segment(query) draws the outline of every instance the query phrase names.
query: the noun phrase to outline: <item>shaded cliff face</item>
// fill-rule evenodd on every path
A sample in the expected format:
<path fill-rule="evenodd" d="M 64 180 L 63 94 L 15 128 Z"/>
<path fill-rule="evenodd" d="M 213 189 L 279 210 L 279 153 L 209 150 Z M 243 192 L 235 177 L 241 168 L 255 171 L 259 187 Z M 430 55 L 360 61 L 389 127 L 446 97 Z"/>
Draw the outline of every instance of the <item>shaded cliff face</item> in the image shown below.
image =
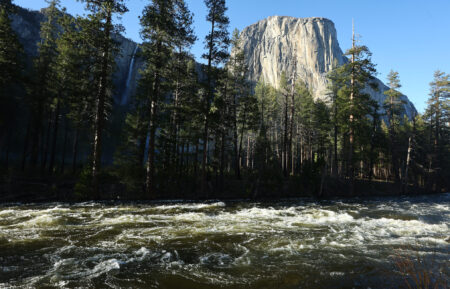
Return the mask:
<path fill-rule="evenodd" d="M 327 101 L 327 73 L 332 70 L 335 66 L 344 64 L 348 61 L 338 43 L 336 30 L 332 21 L 324 18 L 300 18 L 273 16 L 245 28 L 241 33 L 241 44 L 244 50 L 249 71 L 249 79 L 255 83 L 261 78 L 267 83 L 275 87 L 279 86 L 281 73 L 285 72 L 289 81 L 295 69 L 296 78 L 304 81 L 312 92 L 315 98 Z M 379 88 L 377 92 L 369 88 L 366 90 L 382 105 L 385 99 L 383 92 L 389 88 L 376 78 Z M 413 104 L 404 96 L 402 97 L 407 101 L 405 105 L 406 112 L 410 118 L 416 111 Z"/>
<path fill-rule="evenodd" d="M 132 61 L 134 53 L 138 44 L 120 35 L 116 35 L 115 38 L 120 43 L 120 53 L 115 57 L 116 65 L 116 69 L 113 77 L 114 81 L 114 99 L 116 104 L 127 104 L 127 101 L 123 102 L 123 98 L 133 94 L 136 88 L 138 73 L 138 68 L 142 65 L 142 61 L 139 59 Z M 19 39 L 23 46 L 26 54 L 33 57 L 37 55 L 37 45 L 40 40 L 40 26 L 41 22 L 45 21 L 45 17 L 42 11 L 36 11 L 28 10 L 23 8 L 17 7 L 16 13 L 12 18 L 12 26 L 18 35 Z"/>

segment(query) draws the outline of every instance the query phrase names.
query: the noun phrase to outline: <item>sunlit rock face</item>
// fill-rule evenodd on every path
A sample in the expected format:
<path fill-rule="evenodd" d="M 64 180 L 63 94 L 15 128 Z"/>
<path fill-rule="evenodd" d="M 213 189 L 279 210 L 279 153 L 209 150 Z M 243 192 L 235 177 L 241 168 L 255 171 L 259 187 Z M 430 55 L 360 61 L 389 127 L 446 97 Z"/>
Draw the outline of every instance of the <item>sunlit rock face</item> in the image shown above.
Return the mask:
<path fill-rule="evenodd" d="M 285 72 L 289 81 L 295 69 L 296 79 L 304 80 L 316 99 L 327 100 L 327 73 L 332 70 L 335 66 L 344 64 L 348 61 L 338 43 L 336 30 L 332 21 L 324 18 L 300 18 L 273 16 L 246 27 L 241 33 L 241 44 L 244 50 L 249 71 L 249 79 L 255 83 L 261 78 L 267 83 L 275 87 L 279 86 L 281 74 Z M 388 89 L 382 82 L 377 79 L 374 81 L 380 85 L 378 91 L 367 89 L 372 97 L 382 105 L 385 99 L 384 91 Z M 412 116 L 416 111 L 412 103 L 404 96 L 406 101 L 405 108 L 408 116 Z"/>

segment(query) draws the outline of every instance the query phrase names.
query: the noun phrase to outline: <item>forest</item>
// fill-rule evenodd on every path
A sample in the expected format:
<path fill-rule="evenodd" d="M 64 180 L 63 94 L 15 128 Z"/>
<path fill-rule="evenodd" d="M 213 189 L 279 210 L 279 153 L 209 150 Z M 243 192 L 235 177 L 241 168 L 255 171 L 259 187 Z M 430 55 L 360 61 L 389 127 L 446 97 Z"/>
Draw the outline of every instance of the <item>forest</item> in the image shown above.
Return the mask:
<path fill-rule="evenodd" d="M 190 50 L 197 38 L 193 25 L 193 16 L 184 0 L 148 0 L 140 18 L 142 42 L 136 53 L 143 62 L 136 91 L 126 109 L 116 107 L 113 98 L 115 87 L 112 77 L 116 67 L 115 56 L 121 53 L 115 36 L 125 29 L 116 18 L 128 11 L 126 0 L 82 0 L 88 14 L 75 17 L 68 15 L 59 0 L 49 0 L 41 27 L 37 55 L 27 55 L 11 25 L 11 19 L 18 7 L 10 0 L 0 0 L 0 200 L 24 200 L 176 199 L 276 198 L 310 196 L 315 197 L 389 195 L 448 192 L 450 188 L 450 74 L 437 70 L 431 83 L 426 111 L 408 116 L 404 109 L 399 72 L 391 71 L 386 80 L 389 87 L 382 107 L 367 92 L 367 87 L 377 88 L 373 78 L 378 74 L 369 48 L 353 37 L 353 45 L 346 52 L 348 62 L 333 69 L 327 76 L 329 85 L 325 101 L 314 98 L 307 83 L 295 75 L 282 74 L 278 88 L 271 87 L 262 77 L 256 84 L 248 79 L 245 55 L 238 29 L 230 34 L 226 0 L 204 0 L 210 31 L 204 40 L 204 53 L 201 60 L 196 60 Z M 105 151 L 111 152 L 111 157 L 105 157 Z"/>

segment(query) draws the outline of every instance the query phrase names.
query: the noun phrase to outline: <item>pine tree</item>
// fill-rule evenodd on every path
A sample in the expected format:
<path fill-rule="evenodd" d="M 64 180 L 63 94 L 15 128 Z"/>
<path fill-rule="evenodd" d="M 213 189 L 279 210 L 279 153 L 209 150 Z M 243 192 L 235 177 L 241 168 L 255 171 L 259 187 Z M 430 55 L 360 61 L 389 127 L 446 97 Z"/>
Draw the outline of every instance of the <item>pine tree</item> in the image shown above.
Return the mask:
<path fill-rule="evenodd" d="M 282 167 L 284 176 L 287 177 L 288 163 L 288 151 L 289 129 L 289 123 L 288 119 L 289 113 L 289 105 L 290 97 L 289 99 L 290 92 L 287 77 L 285 72 L 283 71 L 280 78 L 279 90 L 282 98 L 283 112 L 282 122 L 283 124 L 283 130 L 282 153 Z"/>
<path fill-rule="evenodd" d="M 14 10 L 14 7 L 10 0 L 3 0 L 0 4 L 0 81 L 0 147 L 6 147 L 7 151 L 9 146 L 9 141 L 4 139 L 10 138 L 11 130 L 15 116 L 14 112 L 16 104 L 19 100 L 14 95 L 12 88 L 12 84 L 18 84 L 22 83 L 21 76 L 24 66 L 21 60 L 23 53 L 23 48 L 11 26 L 11 21 L 10 17 Z"/>
<path fill-rule="evenodd" d="M 227 144 L 230 138 L 229 135 L 230 130 L 233 126 L 234 121 L 232 93 L 230 72 L 226 66 L 225 68 L 220 70 L 220 74 L 215 86 L 215 93 L 213 101 L 211 105 L 210 114 L 210 119 L 209 123 L 211 134 L 214 138 L 215 147 L 213 157 L 211 162 L 216 176 L 216 185 L 221 192 L 223 189 L 224 176 L 225 158 L 228 155 L 226 150 Z"/>
<path fill-rule="evenodd" d="M 389 125 L 390 145 L 392 161 L 395 179 L 396 183 L 400 180 L 399 171 L 398 158 L 397 147 L 397 141 L 396 137 L 397 131 L 397 127 L 401 118 L 404 109 L 403 105 L 404 103 L 401 98 L 401 93 L 397 90 L 401 87 L 398 72 L 393 71 L 391 70 L 388 76 L 388 85 L 390 89 L 384 92 L 387 97 L 384 105 L 388 116 Z"/>
<path fill-rule="evenodd" d="M 295 87 L 297 79 L 297 63 L 295 60 L 293 72 L 290 80 L 291 84 L 290 98 L 290 104 L 289 127 L 289 135 L 288 146 L 287 150 L 288 150 L 287 158 L 288 170 L 289 170 L 291 175 L 294 175 L 294 162 L 293 141 L 294 137 L 295 115 L 295 109 L 296 95 L 296 91 Z"/>
<path fill-rule="evenodd" d="M 65 10 L 62 10 L 63 16 L 59 18 L 58 23 L 62 30 L 61 34 L 57 40 L 56 38 L 56 52 L 57 54 L 55 62 L 55 71 L 57 79 L 56 83 L 54 99 L 51 102 L 51 107 L 54 116 L 53 121 L 53 126 L 52 145 L 50 154 L 49 173 L 53 173 L 56 154 L 57 139 L 62 107 L 64 100 L 64 96 L 67 94 L 66 87 L 69 87 L 68 81 L 71 58 L 67 55 L 73 47 L 70 44 L 68 37 L 70 37 L 73 24 L 74 24 L 71 17 L 65 14 Z"/>
<path fill-rule="evenodd" d="M 2 72 L 0 75 L 0 86 L 2 95 L 5 95 L 5 90 L 10 83 L 16 81 L 20 76 L 21 71 L 23 68 L 23 63 L 19 60 L 23 52 L 23 48 L 18 39 L 17 35 L 12 29 L 10 17 L 14 9 L 10 1 L 2 1 L 0 5 L 0 69 Z"/>
<path fill-rule="evenodd" d="M 88 26 L 83 24 L 89 21 L 80 17 L 74 18 L 66 13 L 65 9 L 62 9 L 62 15 L 58 20 L 58 26 L 60 30 L 59 38 L 56 41 L 56 46 L 57 56 L 55 62 L 56 78 L 55 95 L 51 104 L 51 108 L 53 112 L 53 126 L 52 145 L 50 154 L 49 173 L 53 173 L 56 159 L 56 150 L 60 123 L 64 121 L 64 141 L 61 170 L 64 170 L 63 165 L 65 158 L 66 145 L 69 128 L 69 122 L 70 120 L 75 131 L 74 141 L 77 142 L 77 135 L 82 123 L 86 123 L 89 115 L 87 109 L 92 101 L 94 87 L 89 87 L 92 77 L 90 68 L 94 65 L 91 58 L 93 49 L 90 44 L 89 38 L 84 38 L 87 34 L 88 30 Z M 76 148 L 75 146 L 73 158 L 73 166 L 75 171 L 76 163 Z"/>
<path fill-rule="evenodd" d="M 119 25 L 114 25 L 113 18 L 115 14 L 122 14 L 128 11 L 123 0 L 80 0 L 86 4 L 86 9 L 92 13 L 88 16 L 95 28 L 90 32 L 97 35 L 97 40 L 93 46 L 97 49 L 95 57 L 98 67 L 95 67 L 96 90 L 95 103 L 94 120 L 93 125 L 94 129 L 93 146 L 91 175 L 92 179 L 92 185 L 95 196 L 99 197 L 99 174 L 101 165 L 102 155 L 103 134 L 106 117 L 106 108 L 108 100 L 111 96 L 109 91 L 111 87 L 111 78 L 114 65 L 113 57 L 118 45 L 112 38 L 113 34 L 118 33 L 123 28 Z"/>
<path fill-rule="evenodd" d="M 64 30 L 64 33 L 58 42 L 58 49 L 59 53 L 58 62 L 60 72 L 64 72 L 65 78 L 64 88 L 67 94 L 66 104 L 68 112 L 67 117 L 73 130 L 72 157 L 72 173 L 77 172 L 78 162 L 78 158 L 81 135 L 86 131 L 91 131 L 92 126 L 97 93 L 98 83 L 97 71 L 98 71 L 98 41 L 96 33 L 92 33 L 98 30 L 98 22 L 90 18 L 77 17 L 76 19 L 63 17 L 61 25 Z"/>
<path fill-rule="evenodd" d="M 57 54 L 56 47 L 56 41 L 59 36 L 58 18 L 60 17 L 59 0 L 48 1 L 49 5 L 45 12 L 46 20 L 41 25 L 40 35 L 41 37 L 40 43 L 38 43 L 38 55 L 34 60 L 34 72 L 33 87 L 31 99 L 32 118 L 32 133 L 30 162 L 32 167 L 36 167 L 40 150 L 41 154 L 41 166 L 45 169 L 47 158 L 51 124 L 51 105 L 56 93 L 56 89 L 54 80 L 56 77 L 56 68 L 55 66 Z M 47 127 L 45 130 L 44 121 L 47 121 Z"/>
<path fill-rule="evenodd" d="M 146 66 L 142 73 L 141 84 L 147 88 L 147 97 L 149 105 L 148 129 L 149 143 L 148 154 L 146 168 L 146 192 L 148 197 L 152 197 L 154 193 L 155 156 L 156 134 L 159 106 L 165 95 L 171 90 L 173 83 L 169 81 L 171 74 L 170 60 L 177 47 L 182 47 L 192 43 L 193 39 L 192 31 L 190 27 L 192 17 L 189 11 L 185 5 L 184 1 L 154 1 L 145 7 L 141 21 L 141 36 L 144 40 L 142 56 L 146 62 Z"/>
<path fill-rule="evenodd" d="M 336 67 L 326 76 L 329 80 L 328 92 L 331 102 L 331 108 L 333 128 L 333 158 L 331 168 L 332 173 L 333 177 L 338 177 L 338 168 L 339 164 L 338 153 L 339 124 L 338 119 L 339 112 L 338 97 L 340 91 L 345 85 L 345 74 L 344 67 Z"/>
<path fill-rule="evenodd" d="M 350 62 L 344 65 L 342 69 L 343 76 L 346 80 L 346 87 L 340 90 L 341 99 L 340 102 L 341 108 L 339 112 L 341 115 L 342 127 L 346 128 L 348 132 L 348 141 L 347 174 L 350 184 L 350 193 L 354 194 L 354 177 L 355 173 L 354 164 L 354 156 L 357 138 L 363 133 L 367 127 L 367 115 L 370 113 L 372 104 L 370 95 L 363 90 L 368 86 L 376 88 L 374 83 L 370 82 L 373 79 L 376 72 L 375 66 L 371 60 L 371 53 L 366 46 L 357 45 L 354 31 L 353 36 L 352 48 L 347 51 L 346 55 L 352 56 Z"/>
<path fill-rule="evenodd" d="M 181 114 L 182 104 L 187 96 L 188 90 L 186 90 L 189 76 L 187 66 L 192 57 L 188 51 L 195 41 L 197 39 L 192 28 L 193 20 L 193 16 L 186 5 L 183 1 L 178 1 L 176 7 L 177 11 L 176 15 L 177 27 L 175 38 L 175 50 L 174 57 L 170 63 L 172 79 L 174 80 L 172 98 L 172 106 L 169 106 L 170 112 L 169 144 L 171 144 L 171 148 L 168 152 L 169 156 L 168 157 L 169 164 L 166 166 L 173 168 L 177 171 L 180 162 L 180 158 L 178 152 L 180 144 L 179 141 L 180 126 L 181 124 L 180 120 Z"/>
<path fill-rule="evenodd" d="M 448 150 L 449 136 L 449 127 L 448 129 L 449 117 L 450 89 L 450 75 L 438 70 L 434 74 L 434 80 L 430 84 L 430 97 L 428 101 L 428 106 L 426 112 L 426 117 L 428 118 L 430 133 L 430 147 L 432 154 L 429 158 L 429 162 L 428 164 L 430 176 L 428 186 L 436 191 L 440 191 L 444 182 L 443 174 L 444 170 L 443 169 L 446 164 L 444 154 L 445 156 L 445 149 Z"/>
<path fill-rule="evenodd" d="M 227 68 L 229 69 L 231 78 L 230 80 L 232 88 L 231 90 L 232 100 L 231 109 L 232 107 L 232 116 L 233 120 L 231 124 L 233 133 L 234 161 L 235 173 L 237 179 L 241 178 L 240 158 L 242 153 L 238 145 L 238 114 L 240 110 L 240 100 L 248 93 L 247 72 L 245 61 L 245 55 L 241 44 L 239 31 L 236 28 L 233 32 L 233 36 L 231 41 L 232 45 L 232 54 L 227 64 Z"/>
<path fill-rule="evenodd" d="M 309 166 L 314 162 L 313 154 L 314 148 L 313 148 L 315 128 L 314 127 L 314 113 L 315 107 L 314 100 L 311 93 L 307 87 L 305 83 L 300 81 L 296 87 L 297 93 L 299 96 L 299 101 L 300 102 L 296 103 L 297 107 L 297 117 L 300 129 L 299 135 L 300 139 L 300 169 L 302 170 L 305 163 Z"/>
<path fill-rule="evenodd" d="M 230 41 L 228 31 L 229 19 L 225 14 L 227 10 L 225 0 L 205 0 L 205 4 L 208 10 L 208 13 L 206 19 L 211 24 L 211 28 L 208 34 L 205 38 L 205 48 L 207 51 L 202 57 L 207 61 L 206 72 L 207 83 L 206 84 L 206 92 L 204 95 L 204 109 L 203 113 L 204 117 L 203 147 L 202 170 L 202 187 L 204 192 L 206 191 L 208 144 L 209 136 L 209 118 L 211 103 L 213 102 L 214 92 L 214 86 L 217 81 L 217 71 L 214 66 L 224 63 L 228 57 L 228 46 Z"/>

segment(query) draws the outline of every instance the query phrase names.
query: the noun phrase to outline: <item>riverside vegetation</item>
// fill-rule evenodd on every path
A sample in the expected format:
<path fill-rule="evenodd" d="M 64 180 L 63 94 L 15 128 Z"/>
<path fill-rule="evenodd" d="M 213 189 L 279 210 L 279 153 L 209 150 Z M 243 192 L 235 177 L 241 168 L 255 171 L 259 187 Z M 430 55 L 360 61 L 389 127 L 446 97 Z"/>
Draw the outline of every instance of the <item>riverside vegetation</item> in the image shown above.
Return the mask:
<path fill-rule="evenodd" d="M 0 125 L 1 175 L 0 200 L 43 200 L 191 198 L 254 198 L 314 195 L 322 196 L 440 192 L 448 191 L 450 183 L 449 74 L 437 70 L 431 83 L 428 106 L 424 114 L 414 113 L 409 116 L 405 113 L 399 74 L 392 70 L 387 80 L 390 89 L 384 92 L 386 101 L 381 105 L 370 97 L 366 88 L 377 89 L 374 80 L 376 72 L 369 48 L 355 41 L 347 53 L 348 61 L 335 67 L 327 76 L 329 85 L 327 95 L 320 99 L 314 98 L 307 81 L 282 72 L 276 89 L 262 78 L 256 83 L 249 80 L 246 58 L 238 30 L 229 35 L 226 0 L 205 0 L 210 31 L 205 40 L 204 64 L 199 65 L 189 51 L 196 39 L 192 14 L 183 0 L 149 0 L 140 18 L 142 43 L 133 55 L 142 61 L 137 88 L 125 109 L 113 104 L 115 56 L 121 53 L 116 37 L 124 28 L 117 22 L 117 17 L 127 12 L 126 0 L 85 1 L 87 16 L 68 16 L 58 0 L 50 0 L 41 25 L 37 55 L 27 55 L 11 25 L 11 19 L 18 9 L 10 0 L 2 0 L 0 8 Z M 120 142 L 110 141 L 112 136 L 120 136 Z M 105 150 L 112 157 L 105 157 Z"/>

